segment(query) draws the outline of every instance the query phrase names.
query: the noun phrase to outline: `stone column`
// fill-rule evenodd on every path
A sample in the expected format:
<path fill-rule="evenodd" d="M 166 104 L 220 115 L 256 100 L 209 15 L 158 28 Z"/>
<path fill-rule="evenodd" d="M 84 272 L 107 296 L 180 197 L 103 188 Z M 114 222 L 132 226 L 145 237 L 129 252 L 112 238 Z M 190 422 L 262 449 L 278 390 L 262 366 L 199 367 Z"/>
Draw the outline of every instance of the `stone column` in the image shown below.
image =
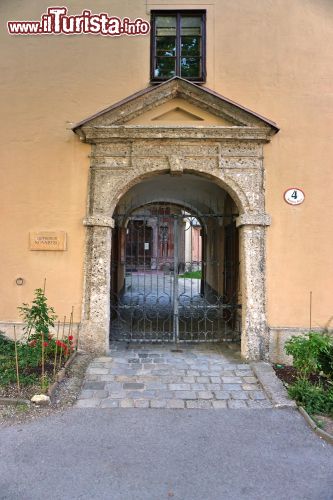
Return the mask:
<path fill-rule="evenodd" d="M 270 218 L 267 214 L 257 213 L 248 213 L 238 217 L 237 222 L 237 226 L 240 230 L 240 260 L 242 267 L 242 281 L 241 285 L 242 301 L 242 322 L 241 353 L 243 358 L 250 360 L 264 359 L 268 353 L 268 335 L 266 318 L 265 289 L 265 270 L 266 266 L 265 243 L 265 238 L 266 226 L 270 226 Z"/>
<path fill-rule="evenodd" d="M 98 353 L 106 353 L 109 348 L 110 306 L 110 274 L 111 252 L 111 243 L 112 229 L 114 225 L 113 219 L 105 216 L 91 216 L 84 220 L 84 225 L 87 226 L 87 246 L 85 267 L 84 292 L 85 301 L 83 305 L 83 317 L 80 336 L 81 341 L 81 345 L 85 348 Z"/>

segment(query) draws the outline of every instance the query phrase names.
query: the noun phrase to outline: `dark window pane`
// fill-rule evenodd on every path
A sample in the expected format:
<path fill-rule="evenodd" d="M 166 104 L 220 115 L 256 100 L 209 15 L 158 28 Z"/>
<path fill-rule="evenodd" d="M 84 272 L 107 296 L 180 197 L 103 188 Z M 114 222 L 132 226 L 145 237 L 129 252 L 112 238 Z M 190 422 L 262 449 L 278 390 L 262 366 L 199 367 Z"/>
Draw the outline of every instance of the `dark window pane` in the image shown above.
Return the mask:
<path fill-rule="evenodd" d="M 176 73 L 175 69 L 176 63 L 176 62 L 175 58 L 166 57 L 164 58 L 157 58 L 155 62 L 154 75 L 155 78 L 164 78 L 168 79 L 173 77 Z"/>
<path fill-rule="evenodd" d="M 202 21 L 201 17 L 197 17 L 189 16 L 188 17 L 182 16 L 181 23 L 181 34 L 184 35 L 200 35 L 201 33 L 201 21 Z"/>
<path fill-rule="evenodd" d="M 157 16 L 156 19 L 156 25 L 157 27 L 161 27 L 176 28 L 176 16 Z"/>
<path fill-rule="evenodd" d="M 157 28 L 156 31 L 156 36 L 176 36 L 176 28 Z"/>
<path fill-rule="evenodd" d="M 156 36 L 176 36 L 176 16 L 158 16 L 156 19 Z"/>
<path fill-rule="evenodd" d="M 176 39 L 173 37 L 157 37 L 156 40 L 156 47 L 157 55 L 160 56 L 175 56 L 176 54 Z"/>
<path fill-rule="evenodd" d="M 181 60 L 181 76 L 187 78 L 200 78 L 201 72 L 200 70 L 201 62 L 200 58 L 194 58 L 182 57 Z"/>
<path fill-rule="evenodd" d="M 181 52 L 182 56 L 200 56 L 201 44 L 201 38 L 197 36 L 182 36 L 181 41 Z"/>

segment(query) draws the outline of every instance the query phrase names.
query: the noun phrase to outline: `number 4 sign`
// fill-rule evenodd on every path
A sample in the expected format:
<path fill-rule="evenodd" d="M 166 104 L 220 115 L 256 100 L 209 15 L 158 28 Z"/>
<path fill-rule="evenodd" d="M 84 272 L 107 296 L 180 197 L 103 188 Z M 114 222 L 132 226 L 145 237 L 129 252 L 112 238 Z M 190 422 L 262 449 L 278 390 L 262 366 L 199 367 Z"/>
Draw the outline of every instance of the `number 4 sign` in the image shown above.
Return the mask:
<path fill-rule="evenodd" d="M 297 188 L 289 188 L 284 194 L 284 200 L 289 204 L 294 205 L 298 205 L 304 202 L 305 196 L 304 192 L 301 189 Z"/>

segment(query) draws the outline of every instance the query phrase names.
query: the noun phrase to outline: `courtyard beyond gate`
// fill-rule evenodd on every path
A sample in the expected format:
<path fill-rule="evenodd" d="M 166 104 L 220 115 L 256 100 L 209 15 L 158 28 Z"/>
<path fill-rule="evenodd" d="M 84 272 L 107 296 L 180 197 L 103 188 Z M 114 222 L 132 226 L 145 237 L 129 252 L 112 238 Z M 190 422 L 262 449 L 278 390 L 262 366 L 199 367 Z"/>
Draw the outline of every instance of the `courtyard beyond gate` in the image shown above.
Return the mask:
<path fill-rule="evenodd" d="M 236 216 L 232 211 L 233 201 L 225 193 L 225 211 L 218 210 L 211 205 L 204 214 L 179 204 L 163 202 L 148 203 L 136 209 L 121 206 L 114 216 L 115 224 L 113 241 L 111 283 L 111 340 L 143 342 L 216 342 L 228 340 L 240 340 L 241 322 L 239 283 L 238 233 L 235 221 Z"/>

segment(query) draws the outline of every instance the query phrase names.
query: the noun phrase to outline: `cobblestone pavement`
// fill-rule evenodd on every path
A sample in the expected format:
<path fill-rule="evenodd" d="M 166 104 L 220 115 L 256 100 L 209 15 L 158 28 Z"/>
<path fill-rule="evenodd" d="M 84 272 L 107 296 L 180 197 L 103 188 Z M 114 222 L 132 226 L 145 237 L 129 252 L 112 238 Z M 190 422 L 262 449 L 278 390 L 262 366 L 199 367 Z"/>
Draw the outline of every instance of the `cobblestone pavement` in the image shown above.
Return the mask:
<path fill-rule="evenodd" d="M 109 357 L 95 358 L 88 367 L 83 388 L 75 406 L 89 408 L 131 408 L 212 409 L 228 408 L 232 409 L 245 408 L 271 408 L 272 404 L 265 395 L 249 365 L 241 362 L 239 355 L 234 344 L 182 345 L 177 348 L 171 345 L 141 345 L 112 343 Z"/>

